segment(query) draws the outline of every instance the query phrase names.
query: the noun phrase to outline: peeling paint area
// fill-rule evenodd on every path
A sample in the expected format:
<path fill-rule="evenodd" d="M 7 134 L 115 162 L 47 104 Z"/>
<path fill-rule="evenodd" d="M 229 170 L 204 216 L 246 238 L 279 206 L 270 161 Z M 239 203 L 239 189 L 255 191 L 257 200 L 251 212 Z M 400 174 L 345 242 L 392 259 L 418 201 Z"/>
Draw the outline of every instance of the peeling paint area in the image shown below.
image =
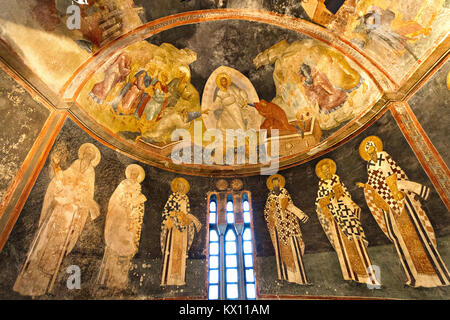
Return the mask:
<path fill-rule="evenodd" d="M 30 94 L 21 86 L 14 81 L 11 77 L 2 70 L 0 73 L 0 112 L 2 116 L 0 119 L 0 126 L 2 129 L 0 135 L 0 204 L 3 200 L 6 192 L 10 184 L 16 175 L 49 115 L 49 111 L 45 107 L 34 101 Z"/>

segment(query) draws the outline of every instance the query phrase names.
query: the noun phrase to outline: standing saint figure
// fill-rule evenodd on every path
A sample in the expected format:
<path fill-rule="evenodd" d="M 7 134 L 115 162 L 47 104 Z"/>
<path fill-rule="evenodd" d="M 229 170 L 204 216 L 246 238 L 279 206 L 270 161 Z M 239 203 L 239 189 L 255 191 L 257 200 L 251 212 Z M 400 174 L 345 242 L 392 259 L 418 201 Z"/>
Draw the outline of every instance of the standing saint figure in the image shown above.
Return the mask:
<path fill-rule="evenodd" d="M 239 88 L 231 82 L 230 76 L 226 73 L 220 73 L 216 78 L 216 83 L 217 87 L 214 102 L 217 108 L 213 111 L 217 121 L 216 128 L 221 130 L 232 129 L 241 129 L 245 131 L 247 127 L 243 117 L 242 109 L 247 106 L 248 95 L 245 91 Z"/>
<path fill-rule="evenodd" d="M 16 280 L 13 290 L 23 295 L 38 296 L 52 291 L 58 272 L 63 260 L 72 250 L 77 242 L 89 215 L 92 219 L 96 219 L 100 213 L 98 204 L 94 200 L 95 173 L 94 169 L 99 163 L 101 156 L 99 151 L 93 144 L 87 143 L 79 147 L 78 158 L 69 168 L 63 171 L 57 163 L 54 169 L 55 173 L 46 191 L 37 232 L 29 250 L 25 263 Z"/>
<path fill-rule="evenodd" d="M 144 203 L 147 199 L 141 192 L 141 183 L 145 177 L 145 173 L 143 168 L 136 164 L 131 164 L 125 170 L 126 179 L 121 182 L 114 192 L 110 199 L 106 218 L 105 231 L 105 242 L 106 246 L 98 278 L 98 283 L 109 288 L 118 289 L 126 289 L 129 279 L 128 274 L 132 259 L 138 250 L 144 213 Z"/>
<path fill-rule="evenodd" d="M 406 285 L 414 287 L 430 287 L 445 286 L 450 284 L 450 275 L 438 252 L 434 230 L 425 212 L 422 208 L 419 198 L 427 199 L 430 192 L 429 188 L 418 183 L 410 181 L 404 172 L 396 163 L 389 154 L 384 151 L 382 141 L 377 136 L 369 136 L 362 141 L 359 150 L 361 156 L 367 163 L 368 183 L 357 183 L 358 187 L 364 188 L 364 194 L 369 208 L 377 223 L 385 234 L 394 244 L 407 278 Z"/>
<path fill-rule="evenodd" d="M 367 252 L 366 248 L 368 244 L 360 220 L 361 209 L 352 199 L 347 189 L 336 174 L 336 163 L 331 159 L 322 159 L 316 166 L 316 174 L 320 178 L 318 194 L 316 200 L 316 210 L 320 222 L 331 244 L 337 253 L 344 280 L 354 281 L 366 284 L 379 285 L 376 279 L 371 260 Z"/>
<path fill-rule="evenodd" d="M 190 213 L 189 199 L 187 195 L 190 187 L 188 181 L 183 178 L 177 178 L 172 181 L 171 189 L 173 193 L 169 197 L 165 205 L 163 213 L 163 220 L 161 230 L 161 245 L 163 260 L 161 286 L 168 285 L 185 285 L 185 277 L 187 253 L 191 246 L 194 236 L 196 230 L 198 233 L 202 226 L 199 220 Z"/>
<path fill-rule="evenodd" d="M 302 257 L 304 253 L 305 246 L 303 241 L 298 218 L 305 224 L 309 218 L 302 211 L 294 205 L 290 195 L 285 188 L 285 180 L 283 176 L 276 174 L 271 176 L 267 180 L 267 186 L 270 191 L 266 203 L 264 211 L 264 215 L 271 238 L 275 250 L 278 276 L 279 279 L 304 285 L 308 283 Z"/>

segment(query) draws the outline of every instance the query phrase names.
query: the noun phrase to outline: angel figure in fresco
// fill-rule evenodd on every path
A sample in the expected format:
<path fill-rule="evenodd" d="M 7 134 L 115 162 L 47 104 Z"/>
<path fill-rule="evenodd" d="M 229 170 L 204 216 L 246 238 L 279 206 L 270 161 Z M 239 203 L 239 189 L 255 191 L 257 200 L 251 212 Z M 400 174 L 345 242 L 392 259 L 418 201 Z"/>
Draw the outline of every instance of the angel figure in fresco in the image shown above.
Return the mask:
<path fill-rule="evenodd" d="M 183 178 L 177 178 L 172 181 L 172 193 L 165 205 L 163 213 L 163 220 L 161 228 L 161 245 L 163 260 L 163 264 L 161 282 L 161 286 L 170 285 L 185 285 L 185 278 L 187 254 L 192 244 L 195 232 L 199 232 L 202 226 L 200 222 L 195 216 L 190 213 L 189 199 L 187 195 L 190 187 L 188 182 Z"/>
<path fill-rule="evenodd" d="M 98 104 L 103 104 L 105 100 L 113 88 L 119 83 L 125 81 L 131 70 L 131 59 L 127 54 L 122 54 L 106 69 L 105 73 L 104 80 L 95 84 L 93 88 L 89 94 L 94 101 Z"/>
<path fill-rule="evenodd" d="M 417 60 L 419 59 L 414 53 L 408 43 L 409 38 L 406 36 L 398 33 L 391 28 L 391 24 L 395 18 L 395 13 L 388 9 L 384 10 L 375 6 L 370 8 L 369 12 L 361 17 L 359 17 L 360 23 L 353 32 L 366 34 L 368 42 L 373 42 L 373 49 L 383 48 L 384 50 L 378 53 L 387 54 L 385 53 L 394 51 L 396 55 L 401 55 L 406 51 Z"/>
<path fill-rule="evenodd" d="M 418 183 L 410 181 L 404 172 L 396 163 L 387 152 L 383 151 L 383 145 L 381 139 L 375 136 L 369 136 L 362 141 L 359 150 L 361 156 L 367 163 L 368 183 L 357 183 L 357 186 L 363 188 L 366 201 L 369 208 L 377 223 L 385 234 L 394 244 L 407 278 L 406 285 L 414 287 L 429 287 L 446 286 L 450 284 L 450 275 L 438 252 L 434 230 L 419 200 L 419 196 L 426 200 L 431 189 Z"/>
<path fill-rule="evenodd" d="M 347 189 L 336 173 L 336 163 L 330 159 L 322 159 L 316 166 L 316 175 L 320 178 L 318 194 L 315 202 L 317 215 L 326 235 L 337 254 L 344 280 L 348 280 L 366 284 L 379 285 L 375 277 L 375 273 L 372 267 L 372 263 L 366 248 L 368 244 L 360 220 L 361 209 L 352 199 Z"/>
<path fill-rule="evenodd" d="M 111 289 L 126 289 L 128 285 L 128 274 L 131 264 L 131 260 L 138 251 L 144 212 L 144 204 L 147 199 L 141 192 L 141 183 L 145 177 L 145 173 L 143 168 L 136 164 L 131 164 L 126 169 L 126 179 L 121 182 L 114 192 L 110 199 L 106 218 L 105 231 L 105 242 L 106 246 L 98 277 L 98 284 L 103 285 Z"/>
<path fill-rule="evenodd" d="M 84 228 L 89 215 L 93 221 L 100 213 L 98 204 L 94 200 L 95 168 L 99 163 L 101 156 L 99 151 L 93 144 L 87 143 L 79 147 L 78 158 L 68 169 L 64 170 L 56 166 L 54 175 L 47 189 L 44 199 L 38 229 L 30 248 L 24 265 L 16 280 L 13 290 L 23 295 L 34 296 L 40 296 L 52 291 L 60 267 L 64 258 L 71 252 Z"/>
<path fill-rule="evenodd" d="M 299 223 L 299 219 L 305 224 L 309 218 L 304 212 L 294 205 L 290 195 L 285 188 L 285 180 L 283 176 L 276 174 L 271 176 L 267 180 L 267 186 L 270 191 L 265 206 L 264 215 L 273 245 L 275 250 L 278 276 L 278 279 L 296 283 L 302 285 L 308 284 L 302 257 L 304 253 L 305 246 L 303 241 Z"/>

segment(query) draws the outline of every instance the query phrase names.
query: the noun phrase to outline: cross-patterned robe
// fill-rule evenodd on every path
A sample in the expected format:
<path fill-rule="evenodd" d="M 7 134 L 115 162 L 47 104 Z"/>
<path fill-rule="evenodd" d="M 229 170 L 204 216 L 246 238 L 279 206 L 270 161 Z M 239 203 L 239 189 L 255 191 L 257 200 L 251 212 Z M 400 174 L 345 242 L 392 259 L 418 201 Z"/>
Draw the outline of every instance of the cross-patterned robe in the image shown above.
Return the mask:
<path fill-rule="evenodd" d="M 367 241 L 360 220 L 361 208 L 351 200 L 351 196 L 345 186 L 340 180 L 339 176 L 333 175 L 329 180 L 320 180 L 318 194 L 316 200 L 316 210 L 320 222 L 331 244 L 337 253 L 344 279 L 356 281 L 361 283 L 378 284 L 375 278 L 375 274 L 372 268 L 372 263 L 366 249 Z M 342 188 L 342 195 L 337 200 L 336 191 L 338 188 Z"/>
<path fill-rule="evenodd" d="M 163 260 L 163 267 L 161 285 L 185 285 L 185 274 L 187 254 L 192 244 L 195 232 L 195 228 L 194 223 L 187 220 L 187 217 L 190 213 L 189 197 L 185 194 L 176 192 L 170 195 L 168 200 L 165 205 L 163 212 L 163 219 L 160 238 Z M 172 224 L 172 228 L 168 228 L 166 223 L 169 219 Z"/>
<path fill-rule="evenodd" d="M 367 164 L 368 180 L 364 192 L 367 203 L 371 212 L 381 229 L 394 244 L 407 278 L 406 284 L 415 287 L 436 287 L 450 284 L 450 275 L 437 250 L 436 240 L 433 228 L 425 212 L 422 208 L 419 198 L 427 199 L 430 191 L 426 186 L 410 181 L 404 172 L 395 162 L 387 152 L 377 152 L 377 161 L 369 160 Z M 389 187 L 386 179 L 395 174 L 398 188 L 406 196 L 401 200 L 396 200 L 393 193 Z"/>
<path fill-rule="evenodd" d="M 274 190 L 269 193 L 264 210 L 264 214 L 276 254 L 277 270 L 279 279 L 300 284 L 308 284 L 302 258 L 305 248 L 302 238 L 299 222 L 297 216 L 292 212 L 297 212 L 300 216 L 304 215 L 302 211 L 294 205 L 290 195 L 285 188 L 281 188 L 278 195 Z M 283 209 L 282 201 L 287 203 L 286 208 Z"/>

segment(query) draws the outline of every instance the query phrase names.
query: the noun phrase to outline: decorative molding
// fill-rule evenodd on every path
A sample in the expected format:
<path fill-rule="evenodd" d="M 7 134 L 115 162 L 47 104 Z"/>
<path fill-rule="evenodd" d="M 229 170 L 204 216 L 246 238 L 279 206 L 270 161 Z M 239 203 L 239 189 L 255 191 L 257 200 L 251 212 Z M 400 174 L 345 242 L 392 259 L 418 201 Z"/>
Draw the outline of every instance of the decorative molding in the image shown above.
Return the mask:
<path fill-rule="evenodd" d="M 403 134 L 413 150 L 417 158 L 432 182 L 436 190 L 448 209 L 450 209 L 450 172 L 444 161 L 421 126 L 407 102 L 396 102 L 391 105 L 390 110 Z"/>
<path fill-rule="evenodd" d="M 1 251 L 9 236 L 29 195 L 34 184 L 46 160 L 52 146 L 67 116 L 66 112 L 54 111 L 49 117 L 30 151 L 5 195 L 4 200 L 0 207 L 0 251 Z"/>

